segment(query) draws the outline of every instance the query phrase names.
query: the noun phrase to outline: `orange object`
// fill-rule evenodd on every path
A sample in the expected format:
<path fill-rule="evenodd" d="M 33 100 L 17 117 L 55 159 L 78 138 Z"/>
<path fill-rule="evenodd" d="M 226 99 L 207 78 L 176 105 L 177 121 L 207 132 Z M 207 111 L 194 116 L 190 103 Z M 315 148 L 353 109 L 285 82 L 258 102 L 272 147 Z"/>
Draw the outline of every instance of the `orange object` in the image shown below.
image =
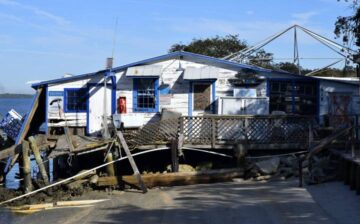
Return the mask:
<path fill-rule="evenodd" d="M 120 114 L 124 114 L 128 113 L 125 111 L 127 111 L 126 106 L 126 97 L 119 97 L 117 101 L 118 106 L 117 108 L 117 112 Z"/>

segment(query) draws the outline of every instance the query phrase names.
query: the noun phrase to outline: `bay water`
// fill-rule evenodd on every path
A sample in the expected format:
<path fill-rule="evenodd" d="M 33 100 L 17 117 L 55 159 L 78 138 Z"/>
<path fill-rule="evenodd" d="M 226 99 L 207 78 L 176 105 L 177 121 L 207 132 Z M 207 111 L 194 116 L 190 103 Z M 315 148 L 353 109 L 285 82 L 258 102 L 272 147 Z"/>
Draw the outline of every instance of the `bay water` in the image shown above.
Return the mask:
<path fill-rule="evenodd" d="M 31 98 L 0 98 L 0 111 L 1 117 L 6 115 L 6 114 L 9 110 L 13 109 L 23 116 L 30 111 L 32 102 L 34 100 Z M 18 188 L 19 184 L 19 182 L 15 177 L 19 170 L 18 164 L 16 164 L 8 174 L 6 180 L 5 184 L 7 188 Z"/>

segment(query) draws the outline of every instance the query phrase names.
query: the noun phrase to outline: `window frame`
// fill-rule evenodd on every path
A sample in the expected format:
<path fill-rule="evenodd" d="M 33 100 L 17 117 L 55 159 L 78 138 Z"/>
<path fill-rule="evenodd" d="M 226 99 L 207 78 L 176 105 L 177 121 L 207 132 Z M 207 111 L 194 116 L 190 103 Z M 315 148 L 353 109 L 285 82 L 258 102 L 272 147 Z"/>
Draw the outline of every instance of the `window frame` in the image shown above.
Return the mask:
<path fill-rule="evenodd" d="M 133 112 L 144 113 L 155 113 L 159 112 L 159 78 L 157 77 L 135 77 L 137 78 L 133 78 Z M 153 108 L 139 108 L 138 105 L 138 99 L 137 101 L 138 95 L 138 89 L 137 80 L 142 80 L 145 79 L 150 79 L 154 80 L 154 85 L 155 103 L 155 107 Z"/>
<path fill-rule="evenodd" d="M 64 88 L 64 103 L 63 107 L 64 109 L 64 113 L 84 113 L 88 111 L 88 89 L 87 87 L 84 87 L 80 88 Z M 81 91 L 79 90 L 84 90 L 86 94 L 85 97 L 85 109 L 78 109 L 72 110 L 74 109 L 68 109 L 68 92 L 71 91 Z"/>

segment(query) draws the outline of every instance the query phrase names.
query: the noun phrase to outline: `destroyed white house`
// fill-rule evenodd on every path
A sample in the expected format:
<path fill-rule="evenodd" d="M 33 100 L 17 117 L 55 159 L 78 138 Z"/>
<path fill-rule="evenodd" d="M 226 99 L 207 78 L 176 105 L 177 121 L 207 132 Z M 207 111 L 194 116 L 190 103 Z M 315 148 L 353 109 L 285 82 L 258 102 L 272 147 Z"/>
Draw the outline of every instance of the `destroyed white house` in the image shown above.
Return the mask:
<path fill-rule="evenodd" d="M 323 79 L 271 70 L 187 52 L 176 52 L 97 72 L 41 82 L 33 85 L 34 89 L 42 91 L 39 96 L 38 106 L 42 112 L 36 119 L 38 124 L 45 122 L 47 133 L 56 133 L 57 128 L 67 126 L 72 129 L 74 134 L 99 135 L 112 122 L 111 115 L 115 116 L 117 120 L 122 122 L 124 128 L 138 128 L 150 122 L 158 121 L 163 111 L 170 111 L 178 113 L 183 116 L 220 115 L 270 115 L 282 110 L 283 114 L 304 115 L 312 115 L 322 122 L 326 122 L 326 115 L 331 114 L 341 115 L 345 113 L 349 115 L 355 111 L 359 88 L 357 83 L 338 80 Z"/>
<path fill-rule="evenodd" d="M 113 178 L 110 185 L 120 182 L 118 176 L 129 174 L 126 166 L 118 164 L 117 175 L 113 163 L 128 158 L 134 174 L 142 189 L 146 190 L 141 182 L 140 171 L 155 167 L 162 171 L 170 164 L 172 172 L 178 172 L 180 163 L 195 165 L 205 161 L 211 161 L 211 169 L 219 169 L 239 166 L 243 166 L 246 156 L 258 153 L 273 154 L 285 153 L 296 154 L 300 167 L 302 162 L 323 149 L 334 140 L 345 135 L 347 139 L 358 139 L 359 133 L 354 127 L 358 127 L 360 110 L 359 80 L 327 78 L 295 74 L 283 71 L 267 69 L 241 62 L 244 57 L 265 45 L 259 44 L 222 59 L 181 51 L 147 59 L 117 67 L 110 66 L 106 69 L 91 73 L 71 76 L 40 82 L 32 85 L 36 92 L 31 109 L 24 119 L 14 144 L 10 147 L 0 151 L 0 160 L 7 159 L 6 167 L 0 164 L 0 174 L 5 176 L 20 157 L 23 164 L 29 163 L 29 142 L 44 181 L 49 179 L 40 155 L 41 150 L 46 161 L 53 160 L 53 176 L 66 178 L 82 170 L 94 171 L 106 166 L 106 174 Z M 154 159 L 137 157 L 137 166 L 132 156 L 142 154 L 170 150 L 170 155 L 166 152 L 154 155 Z M 27 170 L 24 180 L 25 190 L 29 184 L 25 183 L 27 179 L 32 180 Z M 349 60 L 353 55 L 345 55 L 345 60 Z M 280 33 L 285 32 L 299 26 L 293 26 Z M 332 43 L 343 52 L 341 46 Z M 299 62 L 298 54 L 293 60 Z M 349 141 L 354 149 L 354 141 Z M 190 152 L 195 154 L 184 156 Z"/>

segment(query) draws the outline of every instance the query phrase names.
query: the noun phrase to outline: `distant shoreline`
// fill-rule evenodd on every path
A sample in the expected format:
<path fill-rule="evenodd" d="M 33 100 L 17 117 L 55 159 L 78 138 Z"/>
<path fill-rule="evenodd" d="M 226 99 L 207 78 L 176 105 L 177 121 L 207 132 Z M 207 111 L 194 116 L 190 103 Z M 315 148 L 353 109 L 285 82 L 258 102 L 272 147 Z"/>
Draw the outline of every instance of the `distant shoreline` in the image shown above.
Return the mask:
<path fill-rule="evenodd" d="M 31 98 L 34 96 L 31 94 L 18 94 L 6 93 L 2 93 L 4 94 L 0 94 L 0 99 L 24 99 Z"/>

